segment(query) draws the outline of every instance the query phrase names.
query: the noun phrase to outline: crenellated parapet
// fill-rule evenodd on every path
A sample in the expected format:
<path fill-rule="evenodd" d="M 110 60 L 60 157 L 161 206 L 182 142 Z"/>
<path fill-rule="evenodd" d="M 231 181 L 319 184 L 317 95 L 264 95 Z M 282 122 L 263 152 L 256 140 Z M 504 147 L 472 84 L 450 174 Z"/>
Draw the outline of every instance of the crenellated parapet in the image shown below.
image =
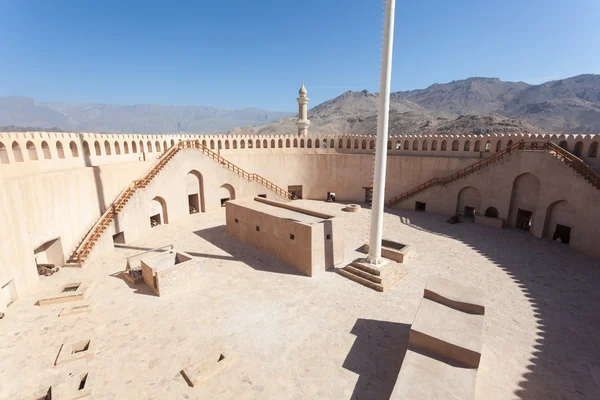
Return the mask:
<path fill-rule="evenodd" d="M 243 151 L 251 153 L 304 152 L 332 153 L 371 154 L 375 152 L 375 136 L 344 134 L 312 134 L 308 136 L 299 136 L 295 134 L 253 135 L 195 134 L 166 134 L 160 135 L 144 134 L 73 133 L 63 132 L 12 132 L 0 134 L 0 165 L 2 176 L 8 177 L 22 174 L 16 166 L 22 167 L 28 173 L 38 173 L 61 169 L 139 161 L 147 161 L 155 159 L 180 140 L 198 140 L 211 150 L 229 152 Z M 552 141 L 593 165 L 598 165 L 598 150 L 600 135 L 588 134 L 544 134 L 494 133 L 479 135 L 429 134 L 417 135 L 393 135 L 388 138 L 388 155 L 393 156 L 399 155 L 437 157 L 482 158 L 487 153 L 497 152 L 517 141 Z"/>

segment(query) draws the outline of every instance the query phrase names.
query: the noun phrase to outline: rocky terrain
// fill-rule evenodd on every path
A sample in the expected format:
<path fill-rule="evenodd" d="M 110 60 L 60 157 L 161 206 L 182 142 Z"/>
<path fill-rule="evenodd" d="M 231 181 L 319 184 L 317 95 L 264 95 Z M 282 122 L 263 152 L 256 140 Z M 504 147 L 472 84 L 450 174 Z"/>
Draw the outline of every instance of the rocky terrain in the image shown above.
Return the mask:
<path fill-rule="evenodd" d="M 516 132 L 531 133 L 600 133 L 600 75 L 581 75 L 576 77 L 550 82 L 535 86 L 520 82 L 505 82 L 495 78 L 473 78 L 442 84 L 434 84 L 426 89 L 392 93 L 390 111 L 390 134 L 441 133 L 475 134 Z M 310 132 L 331 133 L 375 134 L 377 123 L 377 95 L 366 91 L 356 92 L 348 91 L 309 110 L 311 125 Z M 248 133 L 267 134 L 296 132 L 293 116 L 259 127 L 236 128 L 230 133 Z"/>

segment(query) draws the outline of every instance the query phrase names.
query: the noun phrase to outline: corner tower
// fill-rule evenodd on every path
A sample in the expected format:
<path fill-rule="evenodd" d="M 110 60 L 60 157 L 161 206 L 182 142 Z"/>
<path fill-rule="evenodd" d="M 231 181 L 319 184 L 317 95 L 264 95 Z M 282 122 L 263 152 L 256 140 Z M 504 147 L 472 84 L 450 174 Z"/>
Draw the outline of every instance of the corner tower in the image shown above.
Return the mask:
<path fill-rule="evenodd" d="M 308 127 L 310 126 L 310 122 L 307 117 L 307 105 L 310 99 L 305 95 L 307 95 L 307 91 L 304 85 L 304 83 L 302 80 L 302 86 L 299 91 L 299 96 L 297 100 L 299 107 L 299 111 L 298 113 L 299 117 L 296 123 L 298 130 L 298 136 L 308 136 Z"/>

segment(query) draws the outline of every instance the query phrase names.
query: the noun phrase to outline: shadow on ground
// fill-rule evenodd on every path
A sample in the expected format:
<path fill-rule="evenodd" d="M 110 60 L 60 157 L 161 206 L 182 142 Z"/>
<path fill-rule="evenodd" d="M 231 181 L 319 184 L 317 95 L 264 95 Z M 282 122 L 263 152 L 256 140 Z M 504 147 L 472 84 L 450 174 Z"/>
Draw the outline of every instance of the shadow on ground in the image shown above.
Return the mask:
<path fill-rule="evenodd" d="M 256 270 L 275 273 L 292 275 L 305 276 L 305 275 L 267 255 L 230 237 L 227 233 L 225 224 L 218 226 L 193 232 L 198 236 L 231 255 L 232 258 L 246 264 Z M 199 253 L 188 252 L 188 254 L 193 255 Z M 216 256 L 209 255 L 211 258 Z"/>
<path fill-rule="evenodd" d="M 525 232 L 510 232 L 469 224 L 445 224 L 446 217 L 412 211 L 386 209 L 388 213 L 398 216 L 404 224 L 416 229 L 457 240 L 467 245 L 494 263 L 508 274 L 520 288 L 531 304 L 537 324 L 537 343 L 531 351 L 530 362 L 519 384 L 520 388 L 513 393 L 520 399 L 600 399 L 600 298 L 597 290 L 600 286 L 600 262 L 570 249 L 566 245 L 533 237 Z"/>
<path fill-rule="evenodd" d="M 343 364 L 343 368 L 347 369 L 358 374 L 359 377 L 351 397 L 352 400 L 367 399 L 388 399 L 391 395 L 408 346 L 410 325 L 406 324 L 366 319 L 357 319 L 351 333 L 357 337 Z"/>

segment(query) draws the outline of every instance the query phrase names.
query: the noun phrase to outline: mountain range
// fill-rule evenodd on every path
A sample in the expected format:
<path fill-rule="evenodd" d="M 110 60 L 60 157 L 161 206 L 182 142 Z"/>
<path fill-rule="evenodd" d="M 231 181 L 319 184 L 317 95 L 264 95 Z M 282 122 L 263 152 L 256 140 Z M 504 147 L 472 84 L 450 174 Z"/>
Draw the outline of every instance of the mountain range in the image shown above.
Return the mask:
<path fill-rule="evenodd" d="M 506 82 L 496 78 L 482 78 L 476 77 L 443 84 L 435 84 L 425 89 L 391 93 L 390 112 L 390 134 L 441 133 L 473 134 L 518 132 L 527 133 L 600 133 L 600 75 L 589 74 L 544 83 L 540 85 L 532 85 L 522 82 Z M 328 133 L 376 134 L 378 95 L 365 90 L 360 92 L 348 91 L 309 110 L 311 125 L 309 132 Z M 232 133 L 248 133 L 263 134 L 288 133 L 296 131 L 294 118 L 286 118 L 258 127 L 233 128 Z"/>
<path fill-rule="evenodd" d="M 439 133 L 473 134 L 518 132 L 527 133 L 600 133 L 600 75 L 589 74 L 533 85 L 522 82 L 508 82 L 495 78 L 474 77 L 442 84 L 434 84 L 425 89 L 395 92 L 391 94 L 390 115 L 390 134 Z M 177 133 L 181 132 L 210 133 L 228 132 L 232 134 L 279 134 L 296 132 L 295 117 L 292 113 L 267 111 L 253 108 L 233 110 L 194 106 L 78 104 L 49 102 L 40 104 L 27 97 L 0 97 L 0 131 L 7 131 L 13 128 L 3 126 L 52 128 L 56 130 L 119 133 Z M 348 91 L 309 110 L 310 132 L 325 133 L 376 134 L 378 94 L 365 91 Z"/>
<path fill-rule="evenodd" d="M 223 132 L 238 126 L 265 124 L 294 114 L 287 112 L 277 112 L 251 108 L 236 110 L 197 106 L 174 106 L 145 104 L 131 105 L 97 104 L 77 104 L 53 102 L 38 102 L 28 97 L 0 97 L 0 131 L 7 130 L 3 125 L 11 125 L 19 127 L 38 127 L 41 131 L 51 127 L 59 130 L 75 132 L 138 133 L 178 133 L 182 132 L 209 133 Z"/>

